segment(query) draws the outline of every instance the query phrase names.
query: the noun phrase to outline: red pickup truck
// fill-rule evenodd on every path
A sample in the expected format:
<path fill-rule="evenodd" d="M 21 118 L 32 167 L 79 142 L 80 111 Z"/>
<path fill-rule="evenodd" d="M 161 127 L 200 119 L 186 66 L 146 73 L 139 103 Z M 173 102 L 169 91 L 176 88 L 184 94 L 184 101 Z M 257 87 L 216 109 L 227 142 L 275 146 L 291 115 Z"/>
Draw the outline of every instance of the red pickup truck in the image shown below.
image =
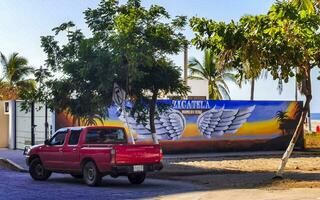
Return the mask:
<path fill-rule="evenodd" d="M 26 161 L 29 168 L 29 173 L 34 180 L 47 180 L 50 176 L 52 172 L 63 173 L 69 173 L 75 178 L 83 178 L 89 186 L 94 186 L 99 184 L 103 176 L 108 175 L 115 178 L 119 176 L 127 176 L 129 180 L 132 184 L 141 184 L 144 180 L 147 172 L 161 170 L 163 166 L 161 162 L 162 158 L 162 151 L 159 145 L 137 145 L 128 143 L 126 131 L 123 127 L 109 126 L 97 126 L 93 127 L 72 127 L 59 129 L 50 140 L 46 140 L 44 145 L 37 145 L 28 150 L 26 154 Z"/>

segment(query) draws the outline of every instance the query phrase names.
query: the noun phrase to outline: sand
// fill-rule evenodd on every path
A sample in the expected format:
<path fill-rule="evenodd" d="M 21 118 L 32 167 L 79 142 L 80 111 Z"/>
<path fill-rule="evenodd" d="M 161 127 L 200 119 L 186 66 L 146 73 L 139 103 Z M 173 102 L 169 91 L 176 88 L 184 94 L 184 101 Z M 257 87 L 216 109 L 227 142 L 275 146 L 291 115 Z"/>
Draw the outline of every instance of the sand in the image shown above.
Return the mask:
<path fill-rule="evenodd" d="M 320 191 L 320 155 L 296 155 L 296 157 L 290 158 L 286 168 L 283 180 L 275 180 L 271 179 L 275 176 L 275 172 L 280 162 L 280 156 L 254 157 L 217 158 L 208 159 L 168 161 L 164 163 L 164 168 L 160 173 L 156 173 L 156 178 L 177 180 L 190 182 L 203 185 L 211 189 L 227 189 L 248 188 L 252 189 L 256 188 L 261 189 L 283 189 L 285 190 L 291 188 L 318 188 Z"/>

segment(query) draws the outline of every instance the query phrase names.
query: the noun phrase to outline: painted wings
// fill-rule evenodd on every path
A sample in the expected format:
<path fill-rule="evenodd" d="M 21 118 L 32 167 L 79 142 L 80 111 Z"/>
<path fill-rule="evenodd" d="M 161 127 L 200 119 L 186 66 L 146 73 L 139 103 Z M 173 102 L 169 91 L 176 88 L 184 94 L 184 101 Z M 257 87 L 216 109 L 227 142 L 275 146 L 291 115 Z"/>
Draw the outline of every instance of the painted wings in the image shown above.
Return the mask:
<path fill-rule="evenodd" d="M 233 109 L 226 109 L 222 108 L 218 109 L 214 108 L 205 112 L 200 115 L 197 121 L 197 124 L 200 131 L 203 135 L 204 136 L 208 138 L 217 137 L 221 136 L 227 133 L 232 134 L 236 133 L 239 128 L 246 122 L 255 108 L 255 106 L 252 106 L 248 107 Z"/>
<path fill-rule="evenodd" d="M 168 110 L 161 114 L 155 121 L 156 130 L 156 134 L 159 140 L 177 140 L 181 137 L 184 130 L 186 126 L 186 121 L 183 115 L 180 111 L 172 109 L 168 109 Z M 132 117 L 127 117 L 129 126 L 130 129 L 135 131 L 138 135 L 138 140 L 144 140 L 151 139 L 150 124 L 148 123 L 145 125 L 141 124 L 143 123 L 139 123 Z M 122 112 L 120 119 L 124 122 L 126 122 Z"/>

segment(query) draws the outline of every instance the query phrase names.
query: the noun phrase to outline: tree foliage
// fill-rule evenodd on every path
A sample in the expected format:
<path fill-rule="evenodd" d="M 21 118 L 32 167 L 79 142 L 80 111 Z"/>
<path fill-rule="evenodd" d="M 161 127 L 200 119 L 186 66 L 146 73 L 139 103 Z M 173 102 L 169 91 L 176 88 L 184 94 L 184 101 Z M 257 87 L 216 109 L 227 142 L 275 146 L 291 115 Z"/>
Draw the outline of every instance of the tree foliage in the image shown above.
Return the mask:
<path fill-rule="evenodd" d="M 55 34 L 59 34 L 62 32 L 67 32 L 67 44 L 61 45 L 55 40 L 54 36 L 46 36 L 41 38 L 42 46 L 47 55 L 46 66 L 47 67 L 38 72 L 37 80 L 39 84 L 39 90 L 40 94 L 36 94 L 36 99 L 47 103 L 48 107 L 59 112 L 66 110 L 74 116 L 80 125 L 80 118 L 92 118 L 93 114 L 104 117 L 106 112 L 106 106 L 110 105 L 112 100 L 112 93 L 113 83 L 116 76 L 116 70 L 112 63 L 110 50 L 99 48 L 99 43 L 92 38 L 85 38 L 81 31 L 74 28 L 74 24 L 70 22 L 63 24 L 58 27 L 54 28 Z M 53 71 L 62 74 L 59 77 L 51 75 Z"/>
<path fill-rule="evenodd" d="M 161 95 L 165 95 L 169 93 L 185 94 L 188 90 L 181 79 L 179 70 L 168 57 L 168 55 L 177 53 L 188 43 L 180 31 L 186 25 L 186 17 L 180 16 L 172 19 L 162 6 L 153 5 L 149 8 L 142 7 L 139 0 L 130 0 L 124 5 L 115 0 L 107 1 L 101 1 L 97 8 L 84 10 L 86 23 L 92 32 L 92 37 L 85 37 L 81 31 L 75 28 L 75 24 L 71 22 L 64 23 L 53 29 L 55 35 L 41 37 L 41 43 L 44 51 L 47 55 L 46 64 L 49 74 L 58 73 L 60 77 L 52 76 L 38 76 L 40 87 L 44 87 L 40 91 L 45 91 L 45 94 L 34 94 L 36 98 L 48 103 L 51 109 L 66 110 L 79 118 L 96 114 L 101 115 L 106 112 L 105 108 L 112 103 L 112 93 L 113 83 L 116 82 L 126 90 L 129 98 L 134 102 L 131 115 L 138 115 L 150 122 L 152 133 L 156 132 L 153 122 L 157 112 L 156 105 L 156 99 Z M 55 36 L 65 32 L 67 39 L 67 44 L 61 44 Z M 148 110 L 148 115 L 140 115 L 144 109 Z"/>
<path fill-rule="evenodd" d="M 5 100 L 16 99 L 24 99 L 29 94 L 34 92 L 35 88 L 35 84 L 36 84 L 34 80 L 27 77 L 32 74 L 34 69 L 28 65 L 28 60 L 17 53 L 13 53 L 7 57 L 4 54 L 0 53 L 0 60 L 2 67 L 2 71 L 4 75 L 0 82 L 0 98 Z"/>
<path fill-rule="evenodd" d="M 306 9 L 310 7 L 298 6 L 297 1 L 290 2 L 284 1 L 277 1 L 270 9 L 267 14 L 252 16 L 245 16 L 241 18 L 239 22 L 226 23 L 209 20 L 202 18 L 193 18 L 190 22 L 191 26 L 196 33 L 193 43 L 200 48 L 208 48 L 217 54 L 220 59 L 220 67 L 235 67 L 239 72 L 240 76 L 244 75 L 247 78 L 258 74 L 265 69 L 269 71 L 274 80 L 278 80 L 281 89 L 283 82 L 288 82 L 290 77 L 296 76 L 297 81 L 300 83 L 302 92 L 306 98 L 301 117 L 290 144 L 288 148 L 288 152 L 284 155 L 282 164 L 278 171 L 280 176 L 288 158 L 298 137 L 309 108 L 312 97 L 311 78 L 311 70 L 316 67 L 320 67 L 320 52 L 319 48 L 320 42 L 320 35 L 319 31 L 320 25 L 320 16 L 316 11 L 318 10 Z M 296 74 L 295 72 L 296 67 L 298 69 Z M 314 0 L 312 4 L 315 5 Z"/>
<path fill-rule="evenodd" d="M 0 84 L 0 100 L 12 100 L 19 99 L 19 94 L 17 88 L 14 87 L 7 83 L 8 82 L 1 81 Z"/>
<path fill-rule="evenodd" d="M 141 6 L 140 0 L 129 0 L 125 5 L 119 5 L 117 1 L 111 1 L 102 1 L 97 9 L 89 9 L 85 11 L 86 20 L 96 39 L 100 41 L 101 46 L 105 48 L 110 48 L 115 59 L 115 64 L 124 70 L 126 79 L 117 80 L 122 87 L 127 89 L 126 90 L 134 104 L 131 114 L 137 115 L 139 119 L 149 121 L 151 132 L 155 133 L 154 119 L 157 112 L 156 105 L 156 101 L 159 95 L 165 95 L 169 93 L 176 93 L 184 96 L 188 90 L 181 79 L 180 72 L 176 66 L 166 57 L 170 54 L 175 54 L 182 50 L 187 43 L 184 35 L 180 32 L 186 24 L 186 16 L 178 16 L 172 19 L 167 11 L 162 7 L 157 5 L 153 5 L 148 9 Z"/>

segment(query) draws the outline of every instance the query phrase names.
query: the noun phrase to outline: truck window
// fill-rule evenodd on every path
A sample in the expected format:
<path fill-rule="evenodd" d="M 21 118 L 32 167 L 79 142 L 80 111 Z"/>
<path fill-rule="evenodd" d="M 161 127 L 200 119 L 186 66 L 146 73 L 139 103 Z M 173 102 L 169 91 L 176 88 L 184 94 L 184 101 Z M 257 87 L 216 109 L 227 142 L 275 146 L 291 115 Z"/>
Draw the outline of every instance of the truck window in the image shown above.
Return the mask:
<path fill-rule="evenodd" d="M 68 131 L 58 131 L 50 140 L 50 144 L 53 145 L 63 145 L 64 143 L 67 132 Z"/>
<path fill-rule="evenodd" d="M 86 144 L 103 144 L 122 143 L 126 143 L 126 136 L 124 130 L 121 128 L 107 128 L 109 129 L 103 128 L 105 129 L 89 129 L 86 136 Z"/>
<path fill-rule="evenodd" d="M 80 130 L 71 130 L 70 136 L 68 144 L 71 145 L 76 145 L 78 144 L 80 135 L 82 131 L 82 129 L 78 129 Z"/>

